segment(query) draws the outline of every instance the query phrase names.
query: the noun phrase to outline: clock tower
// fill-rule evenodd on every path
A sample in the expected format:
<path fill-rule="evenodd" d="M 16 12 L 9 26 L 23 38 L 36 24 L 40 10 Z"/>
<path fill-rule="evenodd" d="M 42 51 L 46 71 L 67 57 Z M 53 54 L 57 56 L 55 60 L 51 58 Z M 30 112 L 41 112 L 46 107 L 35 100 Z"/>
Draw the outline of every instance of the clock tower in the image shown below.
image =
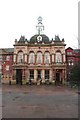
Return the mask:
<path fill-rule="evenodd" d="M 42 23 L 42 17 L 40 15 L 38 18 L 38 25 L 36 27 L 37 30 L 39 35 L 42 34 L 42 33 L 44 29 L 44 25 Z"/>
<path fill-rule="evenodd" d="M 42 41 L 42 36 L 41 35 L 44 29 L 44 27 L 42 23 L 42 17 L 40 15 L 38 18 L 38 26 L 37 24 L 36 28 L 38 32 L 38 34 L 37 41 L 40 42 Z"/>

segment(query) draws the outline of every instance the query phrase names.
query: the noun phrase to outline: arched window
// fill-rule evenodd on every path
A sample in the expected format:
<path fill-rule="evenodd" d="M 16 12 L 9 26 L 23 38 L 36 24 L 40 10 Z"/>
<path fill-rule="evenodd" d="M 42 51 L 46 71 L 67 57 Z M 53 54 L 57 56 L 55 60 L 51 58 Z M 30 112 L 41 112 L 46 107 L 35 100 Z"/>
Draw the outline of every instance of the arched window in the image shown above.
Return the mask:
<path fill-rule="evenodd" d="M 62 56 L 60 52 L 56 52 L 56 63 L 61 63 L 62 61 Z"/>
<path fill-rule="evenodd" d="M 13 61 L 16 62 L 16 55 L 13 56 Z"/>
<path fill-rule="evenodd" d="M 22 63 L 23 59 L 23 52 L 21 51 L 22 52 L 18 52 L 18 63 Z"/>
<path fill-rule="evenodd" d="M 50 63 L 50 53 L 49 52 L 45 52 L 44 57 L 44 63 Z"/>
<path fill-rule="evenodd" d="M 32 51 L 29 55 L 29 63 L 33 64 L 35 61 L 34 51 L 33 53 Z"/>
<path fill-rule="evenodd" d="M 40 64 L 42 63 L 42 54 L 43 53 L 39 52 L 37 54 L 37 63 Z"/>

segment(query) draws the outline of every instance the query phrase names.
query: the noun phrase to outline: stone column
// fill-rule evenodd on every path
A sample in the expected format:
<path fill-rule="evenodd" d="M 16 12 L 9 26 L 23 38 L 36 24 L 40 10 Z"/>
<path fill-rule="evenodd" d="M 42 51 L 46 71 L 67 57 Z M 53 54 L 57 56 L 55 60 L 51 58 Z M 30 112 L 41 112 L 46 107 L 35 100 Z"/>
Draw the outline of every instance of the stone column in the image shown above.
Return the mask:
<path fill-rule="evenodd" d="M 25 71 L 25 80 L 28 80 L 27 72 L 27 68 Z"/>
<path fill-rule="evenodd" d="M 27 63 L 29 63 L 29 55 L 27 55 Z"/>
<path fill-rule="evenodd" d="M 44 84 L 45 80 L 45 70 L 43 68 L 42 73 L 42 81 Z"/>
<path fill-rule="evenodd" d="M 35 63 L 36 65 L 37 56 L 35 53 Z"/>
<path fill-rule="evenodd" d="M 50 64 L 52 64 L 52 55 L 50 55 Z"/>
<path fill-rule="evenodd" d="M 37 78 L 37 70 L 35 68 L 34 73 L 34 81 L 36 84 Z"/>
<path fill-rule="evenodd" d="M 50 69 L 49 72 L 50 79 L 49 80 L 51 83 L 52 79 L 52 74 L 53 76 L 52 71 L 52 69 Z"/>
<path fill-rule="evenodd" d="M 66 62 L 66 57 L 64 53 L 63 56 L 63 62 Z"/>

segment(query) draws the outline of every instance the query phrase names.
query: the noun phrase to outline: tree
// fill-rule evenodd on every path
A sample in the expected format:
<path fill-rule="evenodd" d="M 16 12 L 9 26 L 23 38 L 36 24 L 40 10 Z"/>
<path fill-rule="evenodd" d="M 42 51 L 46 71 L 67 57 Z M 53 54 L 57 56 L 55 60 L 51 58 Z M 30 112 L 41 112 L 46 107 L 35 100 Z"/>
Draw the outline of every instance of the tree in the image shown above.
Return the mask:
<path fill-rule="evenodd" d="M 72 86 L 75 85 L 80 85 L 80 65 L 78 64 L 74 65 L 71 69 L 70 74 L 70 83 Z"/>

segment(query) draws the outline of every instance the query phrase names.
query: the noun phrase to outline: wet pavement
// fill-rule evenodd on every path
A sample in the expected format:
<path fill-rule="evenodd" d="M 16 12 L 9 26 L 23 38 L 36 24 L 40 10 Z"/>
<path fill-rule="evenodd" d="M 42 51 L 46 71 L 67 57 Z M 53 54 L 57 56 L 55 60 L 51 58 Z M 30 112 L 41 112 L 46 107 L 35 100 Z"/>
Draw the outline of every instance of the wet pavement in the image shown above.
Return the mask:
<path fill-rule="evenodd" d="M 5 85 L 2 86 L 2 114 L 3 118 L 78 118 L 78 97 L 77 90 L 72 89 L 64 86 L 60 86 L 56 87 L 52 85 L 42 85 L 38 86 L 34 85 L 30 86 L 31 85 L 10 85 L 12 86 L 3 84 Z"/>

